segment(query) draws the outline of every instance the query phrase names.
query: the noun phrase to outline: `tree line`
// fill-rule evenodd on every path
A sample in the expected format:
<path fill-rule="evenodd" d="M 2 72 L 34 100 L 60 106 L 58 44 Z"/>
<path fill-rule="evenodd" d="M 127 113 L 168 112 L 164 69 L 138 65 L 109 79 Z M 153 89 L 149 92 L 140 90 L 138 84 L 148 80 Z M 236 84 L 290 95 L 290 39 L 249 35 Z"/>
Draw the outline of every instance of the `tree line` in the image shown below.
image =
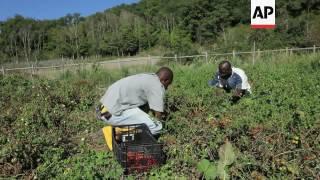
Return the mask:
<path fill-rule="evenodd" d="M 87 17 L 83 17 L 78 13 L 70 14 L 55 20 L 38 20 L 17 15 L 4 21 L 0 22 L 0 63 L 7 62 L 35 61 L 65 57 L 77 59 L 76 58 L 97 56 L 101 57 L 110 56 L 132 56 L 143 52 L 154 53 L 158 55 L 166 55 L 181 54 L 186 55 L 196 53 L 204 49 L 211 51 L 229 51 L 233 49 L 242 50 L 250 49 L 255 41 L 257 47 L 262 49 L 288 47 L 288 46 L 303 47 L 314 45 L 320 45 L 320 0 L 296 0 L 290 1 L 276 0 L 276 20 L 277 28 L 273 30 L 251 30 L 250 25 L 250 0 L 187 0 L 142 0 L 137 3 L 129 5 L 121 5 Z"/>

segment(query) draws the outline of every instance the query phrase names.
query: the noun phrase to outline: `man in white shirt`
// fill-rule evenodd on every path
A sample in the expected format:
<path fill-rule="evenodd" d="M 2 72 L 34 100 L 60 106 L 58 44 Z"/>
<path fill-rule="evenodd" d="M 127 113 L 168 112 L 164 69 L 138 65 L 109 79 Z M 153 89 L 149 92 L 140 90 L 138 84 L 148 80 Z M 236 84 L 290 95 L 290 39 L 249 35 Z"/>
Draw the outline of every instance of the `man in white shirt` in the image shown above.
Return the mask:
<path fill-rule="evenodd" d="M 162 67 L 155 73 L 146 73 L 129 76 L 119 80 L 110 86 L 106 92 L 100 100 L 102 106 L 98 108 L 97 114 L 100 119 L 111 125 L 120 125 L 141 124 L 143 123 L 147 125 L 152 134 L 158 134 L 162 127 L 161 122 L 156 119 L 161 119 L 164 111 L 164 101 L 165 91 L 172 82 L 173 80 L 173 74 L 172 70 L 166 67 Z M 153 112 L 155 119 L 149 115 L 138 107 L 147 106 Z"/>
<path fill-rule="evenodd" d="M 232 101 L 236 102 L 237 101 L 243 96 L 246 94 L 250 94 L 251 92 L 251 87 L 249 83 L 248 84 L 248 79 L 245 73 L 242 69 L 233 67 L 229 61 L 223 61 L 219 63 L 219 67 L 213 79 L 208 82 L 209 86 L 214 87 L 222 88 L 227 92 L 231 92 L 229 91 L 234 90 L 234 95 L 233 93 Z"/>

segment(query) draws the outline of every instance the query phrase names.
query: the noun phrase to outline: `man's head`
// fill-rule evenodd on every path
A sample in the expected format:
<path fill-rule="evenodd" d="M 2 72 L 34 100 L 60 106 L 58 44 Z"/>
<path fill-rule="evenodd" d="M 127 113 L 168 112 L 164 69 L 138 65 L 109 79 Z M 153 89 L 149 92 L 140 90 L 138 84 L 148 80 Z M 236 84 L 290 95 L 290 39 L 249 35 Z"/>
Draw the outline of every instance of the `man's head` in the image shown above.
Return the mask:
<path fill-rule="evenodd" d="M 172 83 L 173 79 L 173 73 L 171 69 L 167 67 L 161 67 L 156 73 L 159 78 L 161 83 L 162 83 L 165 88 L 166 90 L 171 83 Z"/>
<path fill-rule="evenodd" d="M 219 73 L 221 78 L 224 79 L 228 79 L 232 74 L 232 66 L 230 62 L 226 60 L 225 60 L 219 63 Z"/>

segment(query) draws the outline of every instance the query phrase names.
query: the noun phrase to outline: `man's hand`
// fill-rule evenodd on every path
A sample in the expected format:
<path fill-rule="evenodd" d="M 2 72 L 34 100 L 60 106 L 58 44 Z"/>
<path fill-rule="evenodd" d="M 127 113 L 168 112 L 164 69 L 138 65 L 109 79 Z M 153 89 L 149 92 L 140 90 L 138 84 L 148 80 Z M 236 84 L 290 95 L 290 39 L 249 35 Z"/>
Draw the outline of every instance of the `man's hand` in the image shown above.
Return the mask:
<path fill-rule="evenodd" d="M 232 104 L 233 104 L 237 103 L 240 99 L 242 97 L 238 96 L 232 96 L 230 100 Z"/>
<path fill-rule="evenodd" d="M 245 92 L 244 91 L 246 90 L 236 89 L 234 92 L 234 93 L 230 100 L 233 104 L 238 102 L 242 96 L 243 96 Z"/>
<path fill-rule="evenodd" d="M 164 119 L 162 117 L 162 113 L 157 111 L 153 111 L 154 113 L 155 118 L 159 119 L 160 120 Z"/>
<path fill-rule="evenodd" d="M 156 111 L 151 109 L 152 112 L 154 117 L 159 120 L 163 120 L 164 118 L 163 119 L 164 113 Z"/>
<path fill-rule="evenodd" d="M 236 89 L 233 95 L 233 96 L 242 97 L 244 94 L 244 90 L 240 89 Z"/>

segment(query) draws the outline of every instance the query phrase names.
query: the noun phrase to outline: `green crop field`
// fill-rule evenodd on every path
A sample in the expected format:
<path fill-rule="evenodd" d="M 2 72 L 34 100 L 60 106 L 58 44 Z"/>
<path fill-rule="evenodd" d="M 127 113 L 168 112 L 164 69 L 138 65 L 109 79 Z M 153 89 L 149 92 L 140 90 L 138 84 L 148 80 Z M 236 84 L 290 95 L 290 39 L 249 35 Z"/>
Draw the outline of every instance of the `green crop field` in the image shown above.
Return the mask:
<path fill-rule="evenodd" d="M 123 178 L 134 179 L 138 178 L 147 179 L 297 179 L 316 179 L 320 177 L 320 58 L 318 54 L 312 55 L 274 56 L 261 58 L 253 65 L 244 59 L 237 59 L 234 65 L 245 70 L 252 86 L 253 94 L 240 100 L 237 104 L 231 104 L 229 100 L 230 94 L 208 87 L 207 82 L 216 70 L 217 64 L 193 63 L 187 65 L 171 64 L 175 77 L 172 85 L 167 92 L 166 101 L 167 117 L 159 141 L 165 144 L 164 149 L 167 159 L 165 164 L 146 173 L 123 176 L 123 170 L 106 146 L 100 131 L 104 124 L 95 119 L 94 107 L 108 85 L 124 76 L 147 71 L 155 71 L 158 67 L 145 67 L 115 71 L 107 71 L 94 66 L 91 70 L 83 70 L 73 73 L 67 72 L 54 79 L 47 79 L 43 77 L 30 77 L 23 75 L 12 75 L 0 76 L 0 147 L 0 178 L 74 179 L 118 179 Z"/>

